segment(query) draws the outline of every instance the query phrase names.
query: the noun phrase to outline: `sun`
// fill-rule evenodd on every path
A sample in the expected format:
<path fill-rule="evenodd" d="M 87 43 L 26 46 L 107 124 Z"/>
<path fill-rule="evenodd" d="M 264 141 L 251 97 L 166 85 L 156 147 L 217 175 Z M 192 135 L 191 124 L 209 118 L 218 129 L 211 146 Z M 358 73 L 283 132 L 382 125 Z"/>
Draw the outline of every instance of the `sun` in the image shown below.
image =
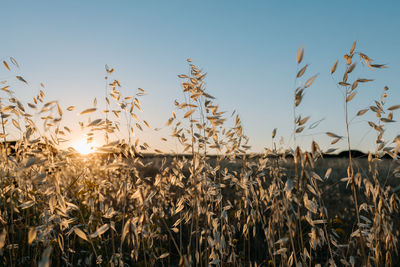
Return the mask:
<path fill-rule="evenodd" d="M 96 146 L 94 142 L 88 143 L 84 140 L 81 139 L 71 146 L 81 154 L 83 155 L 87 155 L 91 153 L 95 152 L 96 148 Z"/>

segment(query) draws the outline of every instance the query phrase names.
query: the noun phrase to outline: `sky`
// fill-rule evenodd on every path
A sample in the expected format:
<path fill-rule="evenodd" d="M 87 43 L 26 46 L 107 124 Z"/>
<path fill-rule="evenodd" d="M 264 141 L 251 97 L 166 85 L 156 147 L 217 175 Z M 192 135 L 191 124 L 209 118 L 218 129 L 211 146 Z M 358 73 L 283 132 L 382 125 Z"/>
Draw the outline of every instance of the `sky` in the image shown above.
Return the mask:
<path fill-rule="evenodd" d="M 399 1 L 165 1 L 1 1 L 1 29 L 0 56 L 2 60 L 15 57 L 21 68 L 9 74 L 3 67 L 0 71 L 0 80 L 7 79 L 18 97 L 27 101 L 37 94 L 41 83 L 45 85 L 47 100 L 58 100 L 63 108 L 74 104 L 79 112 L 92 104 L 95 97 L 99 99 L 99 105 L 103 104 L 105 63 L 116 69 L 114 77 L 121 81 L 123 95 L 134 94 L 139 87 L 148 92 L 141 98 L 143 113 L 139 115 L 154 128 L 162 128 L 160 132 L 148 131 L 137 135 L 153 146 L 167 151 L 177 146 L 174 142 L 163 144 L 159 138 L 171 133 L 164 125 L 175 109 L 173 100 L 182 98 L 181 80 L 176 75 L 188 72 L 187 57 L 207 73 L 207 91 L 215 97 L 221 109 L 229 114 L 235 110 L 241 116 L 245 134 L 249 137 L 253 152 L 262 152 L 265 147 L 271 147 L 271 132 L 275 127 L 284 147 L 294 146 L 291 138 L 293 127 L 293 90 L 306 80 L 294 80 L 297 72 L 296 53 L 300 45 L 306 49 L 302 64 L 310 64 L 304 78 L 319 74 L 312 87 L 306 89 L 305 97 L 297 112 L 303 116 L 311 116 L 309 123 L 322 120 L 318 127 L 306 130 L 297 137 L 297 142 L 307 148 L 314 139 L 324 149 L 331 147 L 343 149 L 347 143 L 342 141 L 331 146 L 327 131 L 345 136 L 343 95 L 337 87 L 345 68 L 343 55 L 349 52 L 353 41 L 357 41 L 356 51 L 365 53 L 377 63 L 387 64 L 388 68 L 373 71 L 359 63 L 350 79 L 371 78 L 373 82 L 359 86 L 356 98 L 349 103 L 350 118 L 359 110 L 369 106 L 380 97 L 384 85 L 390 88 L 387 106 L 400 104 L 400 91 L 398 79 L 400 68 Z M 367 122 L 377 120 L 371 111 L 363 117 L 354 119 L 350 128 L 353 148 L 365 151 L 373 150 L 375 134 Z M 66 114 L 65 119 L 74 130 L 70 142 L 76 142 L 82 137 L 75 117 Z M 388 123 L 385 140 L 390 141 L 400 133 L 400 122 Z M 339 62 L 337 73 L 332 79 L 330 69 L 337 58 Z M 14 72 L 28 80 L 29 86 L 17 81 Z M 399 120 L 399 109 L 394 115 L 394 120 Z"/>

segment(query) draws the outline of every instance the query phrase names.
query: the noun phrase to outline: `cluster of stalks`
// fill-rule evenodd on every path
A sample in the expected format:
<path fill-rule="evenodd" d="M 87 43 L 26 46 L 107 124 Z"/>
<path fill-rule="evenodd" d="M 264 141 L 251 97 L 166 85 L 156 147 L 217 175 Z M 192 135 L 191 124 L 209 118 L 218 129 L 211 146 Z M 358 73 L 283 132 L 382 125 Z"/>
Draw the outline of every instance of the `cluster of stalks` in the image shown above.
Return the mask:
<path fill-rule="evenodd" d="M 24 104 L 18 99 L 6 81 L 1 83 L 2 97 L 0 101 L 1 122 L 0 189 L 0 266 L 36 265 L 43 266 L 210 266 L 393 266 L 400 263 L 397 244 L 400 233 L 399 198 L 392 179 L 400 174 L 400 136 L 389 142 L 384 139 L 386 125 L 394 122 L 394 113 L 400 105 L 386 107 L 388 87 L 384 88 L 381 98 L 365 109 L 359 111 L 355 117 L 360 117 L 370 111 L 376 115 L 376 121 L 367 122 L 376 132 L 376 152 L 370 153 L 363 166 L 362 161 L 353 158 L 351 142 L 351 121 L 348 106 L 355 97 L 360 84 L 373 81 L 365 78 L 350 79 L 356 68 L 355 57 L 372 69 L 384 68 L 356 49 L 355 42 L 349 53 L 345 55 L 344 76 L 336 85 L 343 92 L 346 132 L 343 136 L 328 131 L 333 144 L 346 139 L 349 152 L 348 160 L 340 168 L 328 167 L 334 159 L 327 159 L 316 141 L 311 142 L 309 152 L 297 145 L 297 137 L 316 126 L 308 123 L 310 118 L 299 115 L 304 93 L 315 82 L 317 74 L 302 82 L 309 65 L 302 65 L 305 50 L 300 48 L 297 54 L 298 69 L 296 74 L 293 109 L 293 147 L 289 149 L 277 148 L 277 129 L 272 132 L 272 148 L 266 148 L 264 156 L 250 153 L 249 138 L 245 135 L 239 115 L 226 115 L 206 89 L 206 74 L 188 59 L 188 74 L 177 75 L 182 79 L 183 99 L 175 101 L 175 110 L 165 125 L 171 129 L 171 136 L 161 138 L 166 142 L 174 138 L 182 149 L 182 153 L 166 154 L 140 141 L 136 133 L 150 127 L 149 123 L 140 118 L 141 104 L 139 98 L 146 92 L 139 88 L 134 96 L 126 95 L 118 80 L 112 78 L 114 70 L 106 66 L 105 109 L 100 111 L 97 100 L 78 114 L 82 118 L 79 125 L 89 143 L 103 138 L 104 144 L 94 153 L 84 157 L 72 148 L 60 149 L 60 144 L 70 138 L 73 127 L 65 125 L 64 114 L 75 110 L 74 105 L 63 109 L 57 101 L 46 101 L 44 92 L 40 90 L 30 103 Z M 12 58 L 3 61 L 4 71 L 18 71 L 18 63 Z M 337 61 L 331 69 L 332 78 L 338 67 Z M 11 145 L 8 141 L 13 136 L 19 139 Z M 331 205 L 332 201 L 343 202 L 343 206 Z M 388 166 L 391 176 L 381 169 Z M 28 83 L 20 76 L 15 77 L 23 83 Z M 331 200 L 331 195 L 336 195 L 339 199 Z M 391 160 L 383 158 L 391 155 Z"/>

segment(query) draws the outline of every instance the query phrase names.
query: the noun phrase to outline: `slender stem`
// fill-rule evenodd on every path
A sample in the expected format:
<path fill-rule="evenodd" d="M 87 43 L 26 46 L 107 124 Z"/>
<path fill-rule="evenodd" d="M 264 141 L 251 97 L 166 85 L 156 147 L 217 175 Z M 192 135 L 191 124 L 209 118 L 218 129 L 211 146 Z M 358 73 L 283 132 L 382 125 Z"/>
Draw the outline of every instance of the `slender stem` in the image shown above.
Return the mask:
<path fill-rule="evenodd" d="M 326 237 L 327 238 L 328 248 L 331 259 L 333 259 L 333 253 L 331 247 L 331 238 L 329 234 L 328 233 L 327 227 L 325 223 L 324 222 L 323 226 Z M 320 191 L 319 188 L 317 192 L 318 194 L 318 199 L 320 207 L 325 207 L 325 204 L 323 200 L 322 201 L 322 196 Z M 328 222 L 328 215 L 326 210 L 324 208 L 322 214 L 323 215 L 327 222 Z"/>
<path fill-rule="evenodd" d="M 359 212 L 358 200 L 354 178 L 353 164 L 352 159 L 351 151 L 350 132 L 349 126 L 348 111 L 348 106 L 347 97 L 349 93 L 349 89 L 346 89 L 345 100 L 345 112 L 346 128 L 347 140 L 349 155 L 349 161 L 348 172 L 352 190 L 356 213 L 358 225 L 361 247 L 364 264 L 368 265 L 368 261 L 366 257 L 364 240 L 362 234 L 360 217 Z"/>
<path fill-rule="evenodd" d="M 180 257 L 182 258 L 183 256 L 180 250 L 180 249 L 177 244 L 174 237 L 173 236 L 167 224 L 166 223 L 164 218 L 161 218 L 161 219 L 165 226 L 171 238 L 171 240 L 172 240 L 175 247 Z"/>
<path fill-rule="evenodd" d="M 295 262 L 295 266 L 299 265 L 298 264 L 297 259 L 295 246 L 292 233 L 291 222 L 292 222 L 291 218 L 290 218 L 287 210 L 289 205 L 288 201 L 287 200 L 283 194 L 282 194 L 283 195 L 282 197 L 286 199 L 285 203 L 285 207 L 286 206 L 284 210 L 285 210 L 285 214 L 287 218 L 288 222 L 289 235 L 291 244 L 293 249 L 294 258 Z M 301 231 L 300 234 L 301 235 L 302 235 Z"/>
<path fill-rule="evenodd" d="M 125 177 L 125 181 L 123 185 L 122 186 L 124 198 L 123 201 L 124 201 L 123 208 L 122 226 L 122 232 L 123 232 L 125 225 L 126 208 L 127 202 L 127 194 L 128 178 L 128 174 L 126 174 Z M 119 250 L 120 250 L 119 253 L 123 254 L 122 248 L 123 246 L 123 241 L 121 237 L 120 247 Z M 122 237 L 122 234 L 121 235 Z"/>
<path fill-rule="evenodd" d="M 1 110 L 2 106 L 1 99 L 0 100 L 0 114 L 2 126 L 3 136 L 4 144 L 4 148 L 7 165 L 8 165 L 8 159 L 7 144 L 5 128 L 4 122 L 3 113 Z"/>
<path fill-rule="evenodd" d="M 108 91 L 108 73 L 107 76 L 105 78 L 105 93 L 106 107 L 105 114 L 106 128 L 105 139 L 107 145 L 109 141 L 108 130 L 108 116 L 109 106 L 107 101 Z"/>
<path fill-rule="evenodd" d="M 301 215 L 301 210 L 299 202 L 300 203 L 301 203 L 302 195 L 301 188 L 302 190 L 301 180 L 299 176 L 298 169 L 298 164 L 296 154 L 297 149 L 301 149 L 297 147 L 296 136 L 296 130 L 297 126 L 296 117 L 297 117 L 296 110 L 296 88 L 294 92 L 293 113 L 293 131 L 294 151 L 293 157 L 295 173 L 295 177 L 294 180 L 296 181 L 297 187 L 296 196 L 298 201 L 297 210 L 297 214 L 298 220 L 297 222 L 299 226 L 300 240 L 300 244 L 301 248 L 300 251 L 303 251 L 304 246 L 303 235 L 302 237 L 303 230 L 302 232 Z M 297 77 L 297 73 L 299 68 L 299 64 L 297 64 L 296 78 L 295 79 L 294 84 L 294 88 L 296 85 Z M 303 264 L 305 264 L 304 260 L 303 259 Z"/>

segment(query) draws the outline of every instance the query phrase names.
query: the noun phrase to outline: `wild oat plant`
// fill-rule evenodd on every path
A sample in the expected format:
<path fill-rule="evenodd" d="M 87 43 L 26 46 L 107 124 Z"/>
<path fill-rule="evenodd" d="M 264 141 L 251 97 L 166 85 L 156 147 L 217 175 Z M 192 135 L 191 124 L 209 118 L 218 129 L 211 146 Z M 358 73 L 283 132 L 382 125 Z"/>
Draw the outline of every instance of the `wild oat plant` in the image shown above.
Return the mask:
<path fill-rule="evenodd" d="M 141 98 L 146 92 L 139 88 L 134 96 L 123 96 L 119 81 L 112 78 L 114 70 L 106 66 L 105 95 L 104 107 L 100 108 L 96 100 L 86 109 L 78 113 L 80 128 L 85 132 L 88 143 L 102 139 L 104 144 L 85 157 L 72 148 L 60 149 L 60 144 L 68 140 L 74 127 L 68 127 L 63 120 L 64 113 L 76 112 L 74 105 L 63 109 L 57 101 L 45 101 L 44 86 L 30 103 L 22 103 L 13 91 L 8 80 L 1 82 L 0 110 L 1 114 L 0 199 L 0 266 L 7 266 L 320 266 L 394 266 L 400 264 L 398 244 L 400 222 L 398 178 L 400 174 L 400 137 L 385 137 L 385 129 L 394 119 L 394 113 L 400 105 L 386 107 L 389 89 L 384 87 L 381 98 L 357 113 L 355 118 L 373 111 L 377 120 L 367 122 L 376 132 L 376 150 L 363 159 L 353 158 L 351 139 L 352 114 L 347 111 L 362 84 L 373 80 L 365 78 L 351 79 L 358 58 L 366 70 L 383 69 L 385 65 L 375 64 L 366 54 L 356 51 L 355 41 L 343 63 L 343 79 L 336 76 L 341 67 L 337 61 L 330 71 L 334 82 L 343 95 L 346 133 L 327 132 L 333 143 L 346 141 L 349 152 L 348 159 L 325 158 L 333 149 L 322 151 L 316 141 L 312 141 L 310 150 L 306 151 L 296 144 L 296 137 L 317 126 L 309 123 L 309 117 L 300 115 L 304 93 L 314 82 L 318 75 L 303 79 L 309 65 L 302 65 L 305 49 L 300 47 L 296 59 L 298 67 L 294 84 L 302 84 L 294 90 L 293 115 L 293 147 L 284 148 L 276 143 L 277 128 L 272 133 L 272 147 L 265 148 L 265 155 L 250 154 L 249 138 L 244 133 L 239 116 L 221 111 L 213 96 L 206 91 L 205 80 L 206 74 L 188 59 L 188 74 L 177 75 L 182 79 L 183 99 L 175 101 L 175 109 L 166 124 L 172 134 L 164 142 L 175 139 L 183 150 L 166 154 L 138 139 L 135 133 L 151 126 L 141 118 Z M 3 59 L 3 73 L 14 73 L 19 82 L 28 83 L 18 72 L 19 67 L 15 58 Z"/>

